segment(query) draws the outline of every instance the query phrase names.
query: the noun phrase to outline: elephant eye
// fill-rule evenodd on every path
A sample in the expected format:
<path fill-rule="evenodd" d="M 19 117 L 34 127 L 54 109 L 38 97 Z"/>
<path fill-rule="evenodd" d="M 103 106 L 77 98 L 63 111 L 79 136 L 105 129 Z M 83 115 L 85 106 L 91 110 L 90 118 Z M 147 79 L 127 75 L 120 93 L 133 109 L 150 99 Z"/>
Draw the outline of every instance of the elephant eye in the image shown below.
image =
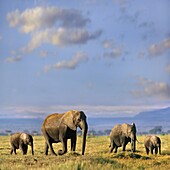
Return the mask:
<path fill-rule="evenodd" d="M 82 119 L 78 118 L 78 122 L 82 121 L 80 120 Z"/>

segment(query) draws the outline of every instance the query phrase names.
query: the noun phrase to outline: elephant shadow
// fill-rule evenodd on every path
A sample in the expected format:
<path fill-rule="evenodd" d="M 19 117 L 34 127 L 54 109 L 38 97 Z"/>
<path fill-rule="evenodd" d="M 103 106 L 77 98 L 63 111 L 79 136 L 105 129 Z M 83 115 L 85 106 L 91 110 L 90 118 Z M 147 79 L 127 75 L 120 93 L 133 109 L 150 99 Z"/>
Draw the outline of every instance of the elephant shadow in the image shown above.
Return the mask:
<path fill-rule="evenodd" d="M 74 157 L 80 156 L 82 155 L 74 151 L 69 152 L 71 153 L 67 153 L 71 156 L 76 156 Z"/>
<path fill-rule="evenodd" d="M 126 152 L 131 153 L 132 153 L 131 149 L 126 149 Z M 141 151 L 140 150 L 136 150 L 135 153 L 141 153 Z"/>
<path fill-rule="evenodd" d="M 135 153 L 137 152 L 134 153 L 130 152 L 124 153 L 126 152 L 121 152 L 117 154 L 113 157 L 115 158 L 124 159 L 130 159 L 128 158 L 135 159 L 139 159 L 146 160 L 151 159 L 151 158 L 147 156 L 143 156 L 140 154 Z"/>

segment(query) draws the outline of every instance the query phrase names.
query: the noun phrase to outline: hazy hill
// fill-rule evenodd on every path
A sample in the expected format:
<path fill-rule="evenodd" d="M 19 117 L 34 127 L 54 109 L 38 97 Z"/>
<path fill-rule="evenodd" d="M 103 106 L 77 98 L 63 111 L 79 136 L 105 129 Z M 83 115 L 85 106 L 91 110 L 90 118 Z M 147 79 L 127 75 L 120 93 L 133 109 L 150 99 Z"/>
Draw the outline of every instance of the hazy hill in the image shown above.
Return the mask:
<path fill-rule="evenodd" d="M 152 111 L 148 111 L 139 113 L 139 114 L 134 117 L 136 119 L 149 119 L 153 118 L 153 120 L 155 119 L 159 119 L 163 120 L 162 119 L 166 120 L 170 120 L 170 107 L 162 109 L 160 109 Z"/>

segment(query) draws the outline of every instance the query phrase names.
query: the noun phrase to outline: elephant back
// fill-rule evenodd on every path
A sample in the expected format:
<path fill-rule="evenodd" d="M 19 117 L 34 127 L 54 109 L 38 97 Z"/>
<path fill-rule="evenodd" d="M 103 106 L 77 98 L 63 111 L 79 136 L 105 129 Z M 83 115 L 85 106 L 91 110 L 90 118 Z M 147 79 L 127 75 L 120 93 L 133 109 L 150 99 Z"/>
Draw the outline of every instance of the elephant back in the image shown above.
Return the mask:
<path fill-rule="evenodd" d="M 53 114 L 48 115 L 45 119 L 42 125 L 42 128 L 47 128 L 59 126 L 60 122 L 61 119 L 64 114 L 53 113 Z"/>
<path fill-rule="evenodd" d="M 10 138 L 10 142 L 12 146 L 13 144 L 18 150 L 19 146 L 20 136 L 22 134 L 19 132 L 15 132 L 17 133 L 12 134 Z"/>
<path fill-rule="evenodd" d="M 120 135 L 121 131 L 121 125 L 120 124 L 116 124 L 110 133 L 110 135 L 108 136 L 113 137 L 119 135 Z"/>

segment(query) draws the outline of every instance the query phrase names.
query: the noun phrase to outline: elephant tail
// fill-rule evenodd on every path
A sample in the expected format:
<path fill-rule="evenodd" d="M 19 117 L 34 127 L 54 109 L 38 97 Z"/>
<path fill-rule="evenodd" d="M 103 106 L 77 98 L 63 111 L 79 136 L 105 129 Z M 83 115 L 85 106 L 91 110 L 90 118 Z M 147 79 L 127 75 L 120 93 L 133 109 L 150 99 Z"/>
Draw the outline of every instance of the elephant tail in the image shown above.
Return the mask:
<path fill-rule="evenodd" d="M 136 137 L 136 141 L 140 144 L 143 144 L 143 142 L 139 142 L 137 138 Z"/>

